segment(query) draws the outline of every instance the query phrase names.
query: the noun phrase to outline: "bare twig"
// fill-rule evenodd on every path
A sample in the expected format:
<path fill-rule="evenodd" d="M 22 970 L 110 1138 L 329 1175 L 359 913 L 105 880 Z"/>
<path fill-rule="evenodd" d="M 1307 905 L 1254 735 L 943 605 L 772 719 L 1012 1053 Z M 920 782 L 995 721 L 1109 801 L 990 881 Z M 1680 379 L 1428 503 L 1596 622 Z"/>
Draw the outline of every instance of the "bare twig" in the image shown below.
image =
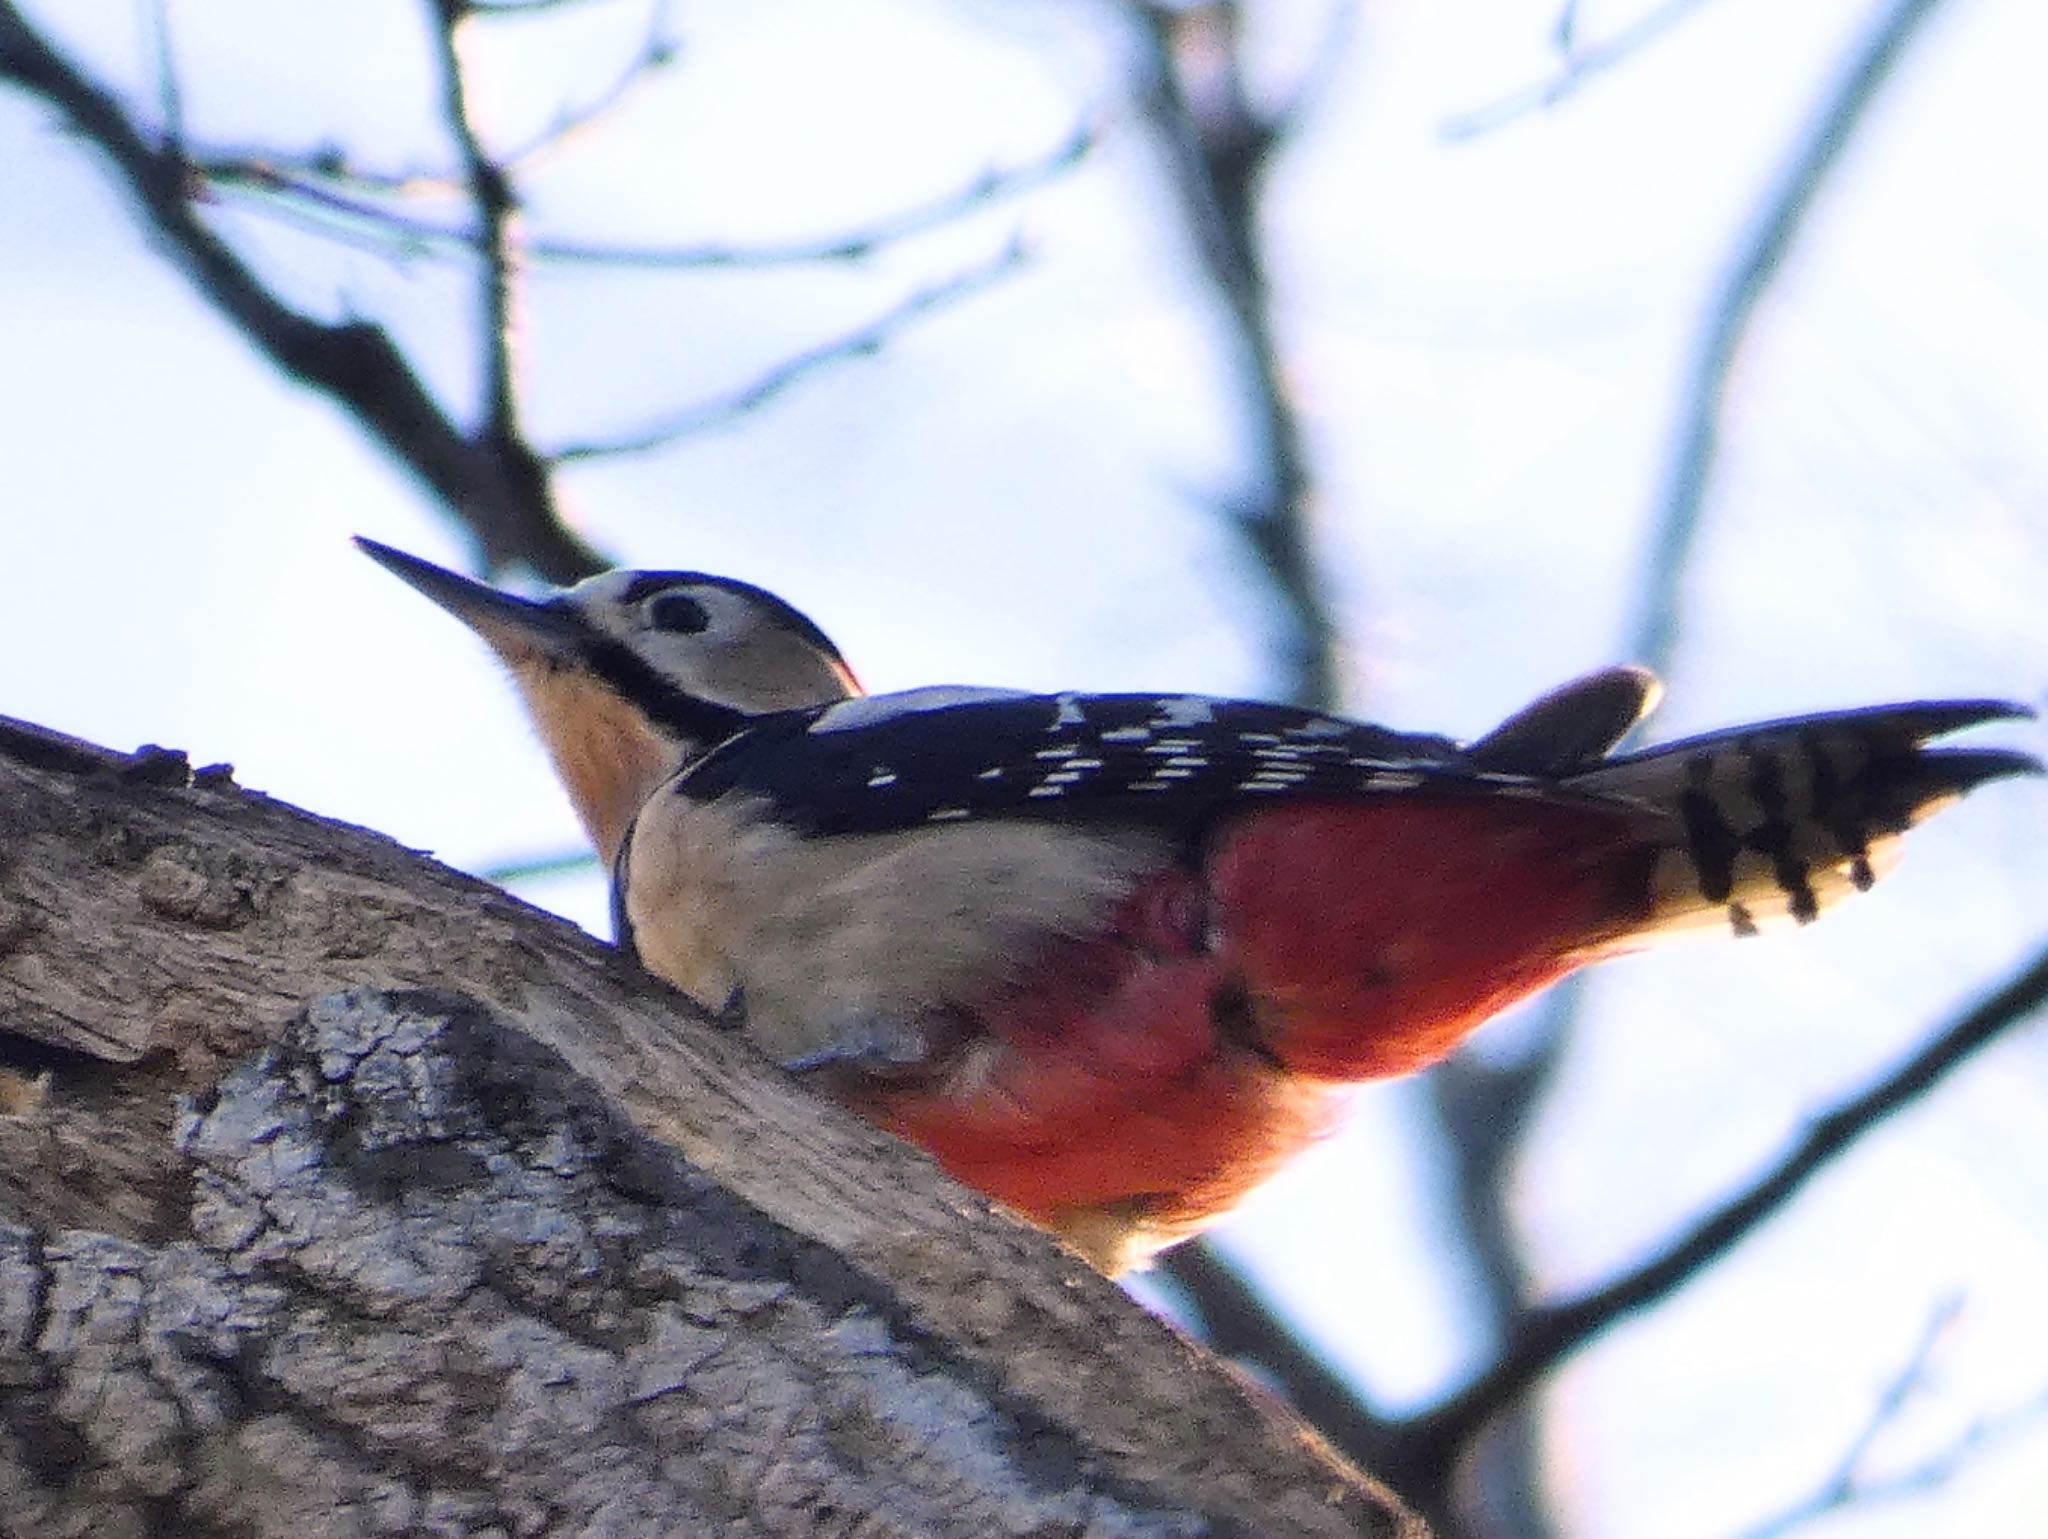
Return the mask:
<path fill-rule="evenodd" d="M 496 17 L 516 17 L 552 11 L 572 9 L 578 6 L 603 3 L 603 0 L 469 0 L 470 9 L 481 15 Z"/>
<path fill-rule="evenodd" d="M 1639 1266 L 1578 1298 L 1533 1309 L 1521 1318 L 1496 1362 L 1440 1405 L 1403 1426 L 1404 1459 L 1420 1459 L 1425 1468 L 1445 1450 L 1460 1447 L 1483 1420 L 1517 1399 L 1553 1367 L 1625 1317 L 1667 1296 L 1719 1259 L 1793 1199 L 1811 1179 L 1891 1115 L 1927 1093 L 1961 1063 L 2048 1002 L 2048 949 L 2044 949 L 2007 981 L 1886 1076 L 1814 1120 L 1803 1137 L 1766 1173 Z"/>
<path fill-rule="evenodd" d="M 385 204 L 353 196 L 309 176 L 265 160 L 200 158 L 192 160 L 192 171 L 211 197 L 234 202 L 279 222 L 402 265 L 455 250 L 474 251 L 476 236 L 398 212 Z"/>
<path fill-rule="evenodd" d="M 535 243 L 534 257 L 557 263 L 632 268 L 753 268 L 864 260 L 897 243 L 956 223 L 982 209 L 1037 189 L 1077 166 L 1097 146 L 1098 134 L 1092 125 L 1082 124 L 1047 154 L 1018 166 L 988 168 L 957 189 L 845 233 L 783 243 L 750 245 L 717 244 L 682 247 L 640 247 L 555 240 Z"/>
<path fill-rule="evenodd" d="M 1578 13 L 1578 0 L 1566 0 L 1553 27 L 1552 34 L 1554 43 L 1559 51 L 1568 55 L 1574 51 L 1576 44 Z"/>
<path fill-rule="evenodd" d="M 1854 1487 L 1876 1441 L 1897 1422 L 1912 1399 L 1926 1388 L 1932 1358 L 1962 1310 L 1962 1298 L 1952 1295 L 1939 1301 L 1930 1313 L 1911 1352 L 1891 1381 L 1882 1389 L 1867 1419 L 1823 1486 L 1825 1493 L 1845 1493 Z"/>
<path fill-rule="evenodd" d="M 1280 599 L 1286 635 L 1276 649 L 1285 660 L 1282 693 L 1300 703 L 1331 708 L 1339 695 L 1337 627 L 1317 576 L 1308 527 L 1312 490 L 1301 426 L 1279 360 L 1257 227 L 1256 199 L 1277 140 L 1276 126 L 1253 110 L 1244 93 L 1238 57 L 1239 10 L 1230 0 L 1187 9 L 1132 7 L 1140 74 L 1134 90 L 1141 112 L 1166 158 L 1166 178 L 1188 238 L 1226 320 L 1225 339 L 1249 418 L 1248 488 L 1220 505 Z"/>
<path fill-rule="evenodd" d="M 1845 1487 L 1830 1488 L 1746 1532 L 1740 1539 L 1778 1539 L 1822 1517 L 1852 1508 L 1861 1510 L 1937 1491 L 1961 1471 L 1968 1461 L 2000 1441 L 2030 1427 L 2048 1415 L 2048 1397 L 2043 1397 L 1999 1416 L 1973 1422 L 1964 1432 L 1914 1465 L 1887 1476 L 1860 1476 Z"/>
<path fill-rule="evenodd" d="M 865 260 L 896 243 L 957 222 L 986 207 L 1035 189 L 1077 165 L 1096 146 L 1095 132 L 1084 125 L 1046 156 L 1015 168 L 989 168 L 964 187 L 848 232 L 786 243 L 753 245 L 635 246 L 528 235 L 522 252 L 529 265 L 556 264 L 647 270 L 749 269 Z M 309 164 L 271 155 L 221 153 L 195 158 L 195 166 L 213 188 L 250 197 L 251 207 L 290 218 L 309 210 L 343 227 L 352 222 L 390 233 L 400 255 L 477 250 L 483 237 L 477 230 L 428 219 L 396 207 L 379 193 L 404 197 L 453 190 L 454 182 L 414 174 L 383 176 L 327 163 Z"/>
<path fill-rule="evenodd" d="M 607 564 L 553 517 L 551 505 L 511 475 L 495 449 L 464 434 L 430 396 L 386 331 L 365 321 L 323 323 L 281 301 L 200 217 L 191 200 L 193 185 L 188 163 L 175 149 L 151 146 L 118 103 L 48 45 L 25 20 L 12 0 L 0 0 L 0 77 L 46 101 L 72 130 L 106 157 L 146 228 L 163 244 L 197 289 L 282 371 L 332 398 L 460 517 L 476 536 L 490 565 L 523 562 L 550 581 L 571 582 Z"/>
<path fill-rule="evenodd" d="M 847 360 L 870 356 L 913 321 L 983 289 L 1023 264 L 1028 252 L 1015 240 L 992 259 L 915 292 L 879 316 L 851 332 L 808 349 L 780 363 L 742 388 L 686 409 L 634 434 L 564 445 L 547 456 L 555 466 L 593 459 L 633 456 L 660 449 L 688 436 L 720 427 L 763 406 L 820 371 Z"/>
<path fill-rule="evenodd" d="M 184 114 L 181 85 L 177 69 L 168 12 L 168 0 L 150 0 L 147 11 L 149 36 L 157 90 L 157 106 L 160 128 L 160 144 L 167 149 L 174 148 L 184 142 Z"/>
<path fill-rule="evenodd" d="M 542 133 L 501 157 L 507 169 L 526 168 L 568 147 L 574 141 L 585 136 L 634 98 L 647 83 L 677 59 L 677 48 L 667 32 L 665 10 L 657 5 L 650 14 L 648 30 L 639 48 L 604 90 L 582 105 L 566 111 Z"/>
<path fill-rule="evenodd" d="M 1926 1388 L 1930 1358 L 1960 1310 L 1960 1299 L 1948 1299 L 1936 1308 L 1910 1358 L 1885 1390 L 1842 1459 L 1811 1494 L 1741 1534 L 1741 1539 L 1778 1539 L 1819 1518 L 1854 1507 L 1859 1509 L 1930 1492 L 1952 1478 L 1974 1454 L 2048 1415 L 2048 1395 L 1996 1417 L 1977 1420 L 1958 1435 L 1905 1468 L 1887 1475 L 1874 1475 L 1866 1469 L 1874 1444 L 1895 1424 L 1908 1403 Z"/>
<path fill-rule="evenodd" d="M 1577 46 L 1576 7 L 1568 4 L 1553 33 L 1564 58 L 1560 71 L 1549 79 L 1521 89 L 1492 103 L 1456 115 L 1442 123 L 1439 136 L 1448 141 L 1466 140 L 1485 134 L 1530 113 L 1554 106 L 1606 71 L 1627 60 L 1702 6 L 1705 0 L 1666 0 L 1665 4 L 1639 17 L 1607 41 L 1583 48 Z"/>
<path fill-rule="evenodd" d="M 518 198 L 508 171 L 485 149 L 474 119 L 469 84 L 461 56 L 463 36 L 471 24 L 470 0 L 430 0 L 439 23 L 433 34 L 441 78 L 443 116 L 459 152 L 478 227 L 478 244 L 481 260 L 479 334 L 482 347 L 486 433 L 504 443 L 519 435 L 518 361 L 521 260 Z"/>
<path fill-rule="evenodd" d="M 1675 643 L 1679 589 L 1695 541 L 1718 443 L 1722 411 L 1733 364 L 1765 293 L 1800 231 L 1821 187 L 1918 30 L 1939 0 L 1892 0 L 1849 61 L 1833 91 L 1794 150 L 1711 303 L 1684 392 L 1676 441 L 1649 552 L 1636 635 L 1640 660 L 1658 667 L 1669 657 Z"/>
<path fill-rule="evenodd" d="M 549 523 L 562 523 L 549 465 L 526 437 L 521 400 L 524 276 L 519 198 L 510 173 L 486 148 L 476 122 L 469 81 L 462 57 L 465 33 L 477 19 L 469 0 L 429 0 L 439 24 L 432 32 L 439 67 L 443 118 L 457 148 L 477 226 L 478 286 L 477 340 L 484 416 L 477 435 L 527 502 L 545 510 Z"/>

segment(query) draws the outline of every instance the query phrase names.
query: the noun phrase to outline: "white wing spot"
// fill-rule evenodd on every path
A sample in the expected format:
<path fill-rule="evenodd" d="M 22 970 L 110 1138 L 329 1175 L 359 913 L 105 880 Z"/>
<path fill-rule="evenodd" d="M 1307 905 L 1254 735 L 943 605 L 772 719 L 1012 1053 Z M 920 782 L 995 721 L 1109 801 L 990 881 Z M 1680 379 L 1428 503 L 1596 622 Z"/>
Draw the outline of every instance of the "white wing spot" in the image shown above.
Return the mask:
<path fill-rule="evenodd" d="M 1057 710 L 1053 724 L 1053 728 L 1083 726 L 1087 723 L 1080 703 L 1081 697 L 1074 694 L 1063 694 L 1057 698 Z"/>
<path fill-rule="evenodd" d="M 1118 744 L 1149 741 L 1153 734 L 1153 729 L 1148 726 L 1128 726 L 1105 731 L 1100 734 L 1100 740 L 1106 744 Z"/>
<path fill-rule="evenodd" d="M 1064 787 L 1059 785 L 1043 784 L 1032 787 L 1027 793 L 1027 797 L 1034 799 L 1056 797 L 1063 794 Z"/>
<path fill-rule="evenodd" d="M 895 784 L 898 779 L 897 774 L 883 766 L 876 766 L 866 783 L 868 789 L 880 789 Z"/>
<path fill-rule="evenodd" d="M 996 781 L 1002 779 L 1005 769 L 1001 766 L 995 766 L 978 772 L 975 778 L 980 781 Z"/>
<path fill-rule="evenodd" d="M 1204 725 L 1214 721 L 1214 711 L 1210 700 L 1199 696 L 1160 697 L 1156 702 L 1158 714 L 1154 724 L 1166 727 L 1182 727 Z"/>
<path fill-rule="evenodd" d="M 1364 783 L 1368 789 L 1383 790 L 1411 789 L 1422 786 L 1426 781 L 1426 777 L 1420 774 L 1404 771 L 1381 771 L 1367 775 Z"/>

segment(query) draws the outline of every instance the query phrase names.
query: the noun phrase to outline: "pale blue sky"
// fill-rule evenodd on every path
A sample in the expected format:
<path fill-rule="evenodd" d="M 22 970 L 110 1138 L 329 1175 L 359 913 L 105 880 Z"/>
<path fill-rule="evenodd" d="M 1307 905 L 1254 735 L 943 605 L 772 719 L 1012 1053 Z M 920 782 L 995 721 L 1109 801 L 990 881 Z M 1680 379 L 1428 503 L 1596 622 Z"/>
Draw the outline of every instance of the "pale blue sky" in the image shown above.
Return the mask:
<path fill-rule="evenodd" d="M 1036 255 L 1025 273 L 729 430 L 564 481 L 590 537 L 631 563 L 722 569 L 781 590 L 827 625 L 874 689 L 938 682 L 1259 691 L 1261 598 L 1199 500 L 1233 476 L 1235 419 L 1144 148 L 1116 118 L 1113 57 L 1078 6 L 758 0 L 674 11 L 685 58 L 668 83 L 538 181 L 535 217 L 564 232 L 636 240 L 767 239 L 830 231 L 1032 158 L 1094 116 L 1107 146 L 1061 184 L 849 271 L 544 282 L 531 323 L 533 424 L 544 441 L 630 427 L 719 390 L 1025 233 Z M 1545 74 L 1554 0 L 1369 5 L 1313 129 L 1279 171 L 1268 211 L 1285 342 L 1325 487 L 1319 534 L 1354 649 L 1356 708 L 1399 725 L 1470 734 L 1560 678 L 1616 657 L 1683 358 L 1702 302 L 1784 148 L 1871 5 L 1714 0 L 1661 44 L 1551 114 L 1450 146 L 1442 122 Z M 86 154 L 19 96 L 0 95 L 0 421 L 9 473 L 0 597 L 0 709 L 124 747 L 150 739 L 237 764 L 246 783 L 477 867 L 574 843 L 573 822 L 479 646 L 344 544 L 356 531 L 450 562 L 463 545 L 329 406 L 281 384 L 142 244 Z M 1946 692 L 2048 701 L 2048 105 L 2048 12 L 2030 0 L 1954 0 L 1932 24 L 1843 167 L 1745 357 L 1662 733 L 1812 707 Z M 1560 1496 L 1585 1539 L 1708 1539 L 1733 1534 L 1821 1478 L 1944 1295 L 1968 1300 L 1901 1455 L 2048 1388 L 2048 1050 L 2038 1030 L 2007 1042 L 1831 1175 L 1715 1276 L 1582 1358 L 1552 1391 Z M 2048 921 L 2048 793 L 1997 787 L 1930 828 L 1884 890 L 1798 938 L 1664 953 L 1608 970 L 1523 1179 L 1523 1212 L 1546 1285 L 1593 1282 L 1770 1155 L 1796 1127 L 2038 943 Z M 1426 1158 L 1393 1090 L 1240 1216 L 1227 1240 L 1387 1404 L 1414 1404 L 1470 1360 L 1459 1293 L 1435 1275 Z M 382 167 L 440 163 L 410 3 L 170 3 L 195 135 L 305 146 L 340 135 Z M 461 281 L 430 260 L 400 270 L 226 206 L 217 215 L 306 304 L 385 318 L 453 395 L 470 388 Z M 1836 1520 L 1828 1539 L 2028 1534 L 2048 1504 L 2048 1428 L 1983 1458 L 1933 1502 Z M 573 44 L 535 41 L 481 61 L 498 130 L 513 141 L 595 86 L 645 16 L 640 0 L 608 0 Z M 139 78 L 130 6 L 42 4 L 110 80 Z M 1287 77 L 1313 44 L 1315 7 L 1272 5 L 1272 76 Z M 553 883 L 533 895 L 601 924 L 595 884 Z M 1642 7 L 1581 6 L 1594 33 Z"/>

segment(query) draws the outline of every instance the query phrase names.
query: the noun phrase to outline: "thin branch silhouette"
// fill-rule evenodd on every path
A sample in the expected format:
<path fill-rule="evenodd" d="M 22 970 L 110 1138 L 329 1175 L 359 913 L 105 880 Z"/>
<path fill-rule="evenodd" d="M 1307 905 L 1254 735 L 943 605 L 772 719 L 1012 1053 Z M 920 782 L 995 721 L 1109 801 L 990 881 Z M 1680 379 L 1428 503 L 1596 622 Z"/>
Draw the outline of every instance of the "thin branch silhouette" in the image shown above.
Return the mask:
<path fill-rule="evenodd" d="M 1646 13 L 1601 43 L 1579 47 L 1575 5 L 1566 7 L 1552 33 L 1564 55 L 1560 70 L 1550 78 L 1511 93 L 1487 105 L 1465 111 L 1446 120 L 1438 130 L 1443 139 L 1456 142 L 1482 136 L 1530 114 L 1557 105 L 1612 68 L 1627 61 L 1700 9 L 1706 0 L 1668 0 L 1663 6 Z"/>
<path fill-rule="evenodd" d="M 1521 1397 L 1541 1377 L 1622 1319 L 1668 1296 L 1715 1262 L 1796 1197 L 1814 1177 L 1892 1115 L 1921 1098 L 1967 1060 L 2048 1003 L 2048 947 L 1891 1071 L 1814 1119 L 1789 1151 L 1756 1179 L 1664 1245 L 1646 1261 L 1578 1297 L 1533 1308 L 1520 1319 L 1496 1361 L 1436 1407 L 1402 1424 L 1397 1437 L 1413 1451 L 1459 1447 L 1487 1417 Z"/>
<path fill-rule="evenodd" d="M 992 259 L 920 289 L 861 327 L 790 357 L 742 387 L 669 416 L 642 430 L 604 439 L 593 439 L 567 444 L 549 452 L 548 459 L 557 466 L 598 459 L 636 456 L 665 448 L 688 436 L 722 427 L 768 404 L 820 371 L 850 359 L 870 356 L 909 324 L 980 291 L 1016 270 L 1027 258 L 1027 248 L 1014 240 Z"/>
<path fill-rule="evenodd" d="M 554 265 L 660 271 L 770 268 L 865 261 L 897 244 L 954 224 L 985 208 L 1023 195 L 1058 178 L 1084 160 L 1099 142 L 1095 130 L 1084 125 L 1045 155 L 1022 165 L 984 170 L 964 186 L 850 230 L 786 242 L 663 245 L 616 243 L 546 234 L 528 234 L 521 249 L 528 266 Z M 345 237 L 387 238 L 397 256 L 410 258 L 476 251 L 485 238 L 477 229 L 412 212 L 403 203 L 458 190 L 453 180 L 419 173 L 381 174 L 323 162 L 305 162 L 253 152 L 217 152 L 192 158 L 210 188 L 256 211 Z"/>
<path fill-rule="evenodd" d="M 1962 1307 L 1960 1299 L 1949 1299 L 1936 1308 L 1910 1358 L 1882 1392 L 1871 1413 L 1835 1467 L 1810 1494 L 1746 1531 L 1738 1539 L 1780 1539 L 1823 1517 L 1854 1508 L 1861 1510 L 1933 1492 L 1957 1475 L 1974 1456 L 2004 1438 L 2021 1431 L 2048 1414 L 2048 1395 L 2000 1415 L 1974 1420 L 1964 1431 L 1899 1470 L 1877 1474 L 1868 1469 L 1875 1446 L 1900 1418 L 1910 1402 L 1927 1391 L 1932 1357 Z"/>

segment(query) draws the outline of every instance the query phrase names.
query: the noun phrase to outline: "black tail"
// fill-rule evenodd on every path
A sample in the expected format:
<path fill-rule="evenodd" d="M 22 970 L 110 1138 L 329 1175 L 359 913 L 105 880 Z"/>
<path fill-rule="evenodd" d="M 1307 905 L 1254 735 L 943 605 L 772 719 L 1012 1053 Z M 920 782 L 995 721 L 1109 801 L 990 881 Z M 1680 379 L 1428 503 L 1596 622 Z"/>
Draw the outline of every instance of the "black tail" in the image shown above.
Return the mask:
<path fill-rule="evenodd" d="M 1671 838 L 1653 870 L 1648 930 L 1724 923 L 1742 935 L 1780 918 L 1804 924 L 1851 891 L 1867 889 L 1895 858 L 1898 839 L 1909 827 L 1978 786 L 2003 777 L 2042 773 L 2042 764 L 2026 753 L 1996 748 L 1929 748 L 1929 740 L 1981 724 L 2033 715 L 2009 701 L 1916 702 L 1793 718 L 1696 737 L 1600 762 L 1563 778 L 1570 787 L 1649 804 L 1671 814 Z"/>

